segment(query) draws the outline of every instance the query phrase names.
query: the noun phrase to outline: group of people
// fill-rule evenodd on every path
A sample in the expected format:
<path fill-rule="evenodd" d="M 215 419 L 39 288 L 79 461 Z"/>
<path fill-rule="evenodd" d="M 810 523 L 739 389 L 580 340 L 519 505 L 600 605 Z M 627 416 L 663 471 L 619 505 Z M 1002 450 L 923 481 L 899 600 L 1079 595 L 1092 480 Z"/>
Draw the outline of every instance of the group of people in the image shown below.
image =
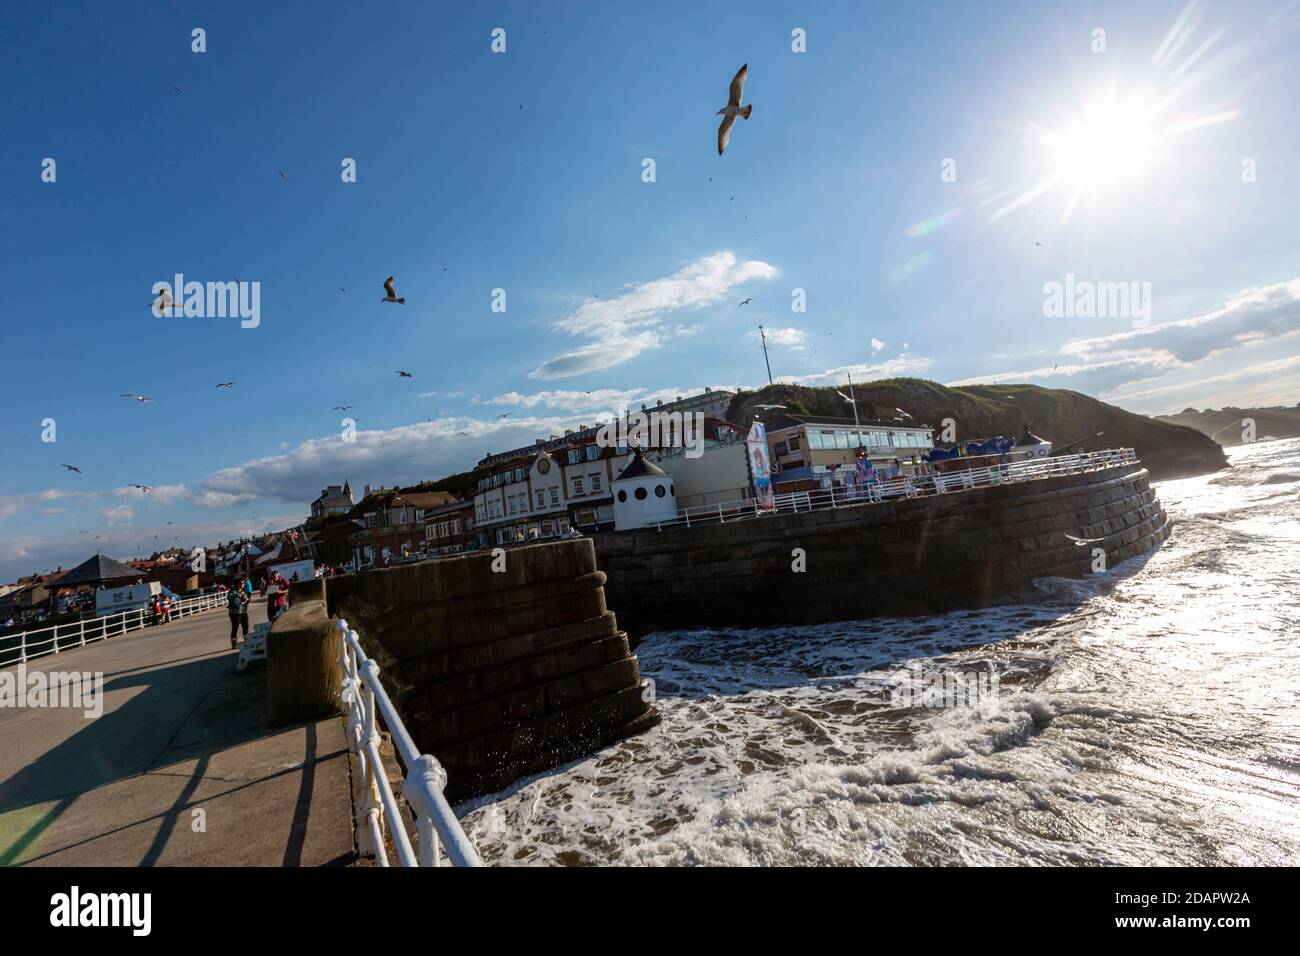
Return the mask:
<path fill-rule="evenodd" d="M 239 585 L 231 589 L 227 596 L 227 608 L 231 623 L 230 641 L 232 649 L 237 648 L 241 630 L 244 639 L 247 639 L 249 630 L 248 608 L 252 598 L 254 588 L 251 578 L 245 577 Z M 262 593 L 267 595 L 267 618 L 269 624 L 288 608 L 289 582 L 277 571 L 272 573 L 271 578 L 263 583 Z"/>
<path fill-rule="evenodd" d="M 160 594 L 152 597 L 147 606 L 150 616 L 150 623 L 155 625 L 169 622 L 172 609 L 171 598 L 165 594 Z"/>

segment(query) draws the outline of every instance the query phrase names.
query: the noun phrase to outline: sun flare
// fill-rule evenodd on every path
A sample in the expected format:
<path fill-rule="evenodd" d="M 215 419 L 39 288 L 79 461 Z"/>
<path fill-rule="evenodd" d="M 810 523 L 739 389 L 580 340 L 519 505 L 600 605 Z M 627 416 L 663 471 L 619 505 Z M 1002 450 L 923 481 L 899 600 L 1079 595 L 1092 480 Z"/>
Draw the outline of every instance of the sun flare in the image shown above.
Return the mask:
<path fill-rule="evenodd" d="M 1078 183 L 1088 184 L 1111 183 L 1139 178 L 1152 164 L 1156 135 L 1142 110 L 1135 108 L 1117 108 L 1108 105 L 1089 109 L 1076 124 L 1063 131 L 1046 133 L 1042 139 L 1043 145 L 1055 153 L 1062 178 Z"/>

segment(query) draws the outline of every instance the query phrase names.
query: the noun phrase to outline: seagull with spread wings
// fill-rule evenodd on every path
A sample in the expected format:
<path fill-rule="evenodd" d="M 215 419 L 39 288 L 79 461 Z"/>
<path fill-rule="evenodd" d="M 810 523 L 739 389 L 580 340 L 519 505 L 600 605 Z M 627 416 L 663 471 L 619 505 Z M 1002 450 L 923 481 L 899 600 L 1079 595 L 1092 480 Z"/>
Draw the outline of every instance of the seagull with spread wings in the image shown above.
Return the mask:
<path fill-rule="evenodd" d="M 77 467 L 72 465 L 66 464 L 62 464 L 62 467 L 70 471 L 82 474 L 81 470 Z"/>
<path fill-rule="evenodd" d="M 724 117 L 718 129 L 718 150 L 720 157 L 727 147 L 733 125 L 737 114 L 747 120 L 752 112 L 752 105 L 741 106 L 743 87 L 747 77 L 747 63 L 740 68 L 730 84 L 728 105 L 716 113 Z"/>
<path fill-rule="evenodd" d="M 1104 541 L 1104 538 L 1086 538 L 1078 537 L 1065 533 L 1065 537 L 1074 543 L 1076 546 L 1083 547 L 1089 544 L 1096 544 Z"/>
<path fill-rule="evenodd" d="M 143 484 L 136 483 L 132 483 L 130 487 L 138 489 L 147 494 L 151 490 L 151 486 Z"/>
<path fill-rule="evenodd" d="M 123 393 L 118 397 L 125 397 L 132 398 L 142 403 L 155 403 L 155 400 L 149 397 L 135 394 L 133 393 Z"/>
<path fill-rule="evenodd" d="M 152 302 L 152 307 L 156 312 L 160 316 L 178 306 L 168 289 L 163 289 L 156 299 Z"/>
<path fill-rule="evenodd" d="M 237 383 L 233 382 L 230 382 L 219 383 L 214 387 L 219 388 L 232 388 Z"/>
<path fill-rule="evenodd" d="M 398 370 L 397 373 L 399 377 L 406 378 L 413 378 L 412 374 L 406 371 L 402 371 Z"/>
<path fill-rule="evenodd" d="M 400 304 L 406 304 L 406 299 L 397 297 L 394 285 L 394 276 L 389 276 L 384 283 L 384 288 L 386 292 L 386 297 L 380 302 L 394 302 Z"/>

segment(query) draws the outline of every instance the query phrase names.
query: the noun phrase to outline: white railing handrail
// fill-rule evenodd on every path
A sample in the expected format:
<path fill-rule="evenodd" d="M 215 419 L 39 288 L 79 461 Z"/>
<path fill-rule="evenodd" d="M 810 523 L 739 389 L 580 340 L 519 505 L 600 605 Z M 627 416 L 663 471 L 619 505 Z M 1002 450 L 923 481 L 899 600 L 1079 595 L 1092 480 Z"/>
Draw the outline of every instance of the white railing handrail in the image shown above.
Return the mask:
<path fill-rule="evenodd" d="M 956 493 L 981 487 L 1084 472 L 1138 462 L 1134 448 L 1121 448 L 1072 455 L 999 462 L 949 471 L 936 471 L 922 476 L 885 479 L 863 486 L 835 486 L 825 489 L 774 495 L 774 509 L 761 510 L 755 497 L 679 510 L 674 518 L 652 522 L 656 529 L 744 519 L 766 514 L 806 511 L 876 503 L 892 498 L 917 497 Z M 971 458 L 949 459 L 968 463 Z"/>
<path fill-rule="evenodd" d="M 349 750 L 358 757 L 361 771 L 361 799 L 357 811 L 358 851 L 364 856 L 372 856 L 380 867 L 390 865 L 384 841 L 385 826 L 391 834 L 399 865 L 406 867 L 439 867 L 443 850 L 452 865 L 474 867 L 484 865 L 445 797 L 446 772 L 434 756 L 419 751 L 379 679 L 379 665 L 365 654 L 356 631 L 349 628 L 343 619 L 336 623 L 343 636 L 341 702 L 346 718 Z M 418 855 L 407 834 L 398 803 L 383 769 L 377 718 L 381 717 L 406 771 L 402 795 L 414 813 L 417 831 Z"/>
<path fill-rule="evenodd" d="M 74 645 L 78 647 L 141 629 L 153 621 L 147 606 L 103 616 L 58 624 L 31 631 L 24 630 L 16 634 L 0 635 L 0 645 L 16 637 L 19 641 L 16 647 L 0 648 L 0 655 L 17 654 L 0 659 L 0 667 L 29 661 L 44 656 L 64 652 Z M 179 618 L 206 611 L 225 604 L 225 594 L 220 591 L 178 599 L 171 604 L 170 616 Z M 60 647 L 60 641 L 69 641 L 67 646 Z"/>

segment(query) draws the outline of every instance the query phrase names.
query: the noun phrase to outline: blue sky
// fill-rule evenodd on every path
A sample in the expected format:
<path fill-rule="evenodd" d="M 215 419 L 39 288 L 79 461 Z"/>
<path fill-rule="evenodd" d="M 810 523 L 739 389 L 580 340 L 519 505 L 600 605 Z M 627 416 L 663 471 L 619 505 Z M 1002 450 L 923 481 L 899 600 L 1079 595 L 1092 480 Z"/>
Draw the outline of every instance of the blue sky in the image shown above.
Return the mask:
<path fill-rule="evenodd" d="M 0 10 L 0 273 L 5 285 L 4 468 L 0 476 L 0 580 L 104 551 L 124 558 L 169 544 L 205 543 L 298 521 L 324 482 L 405 483 L 465 469 L 482 455 L 596 419 L 622 402 L 765 382 L 755 326 L 774 329 L 773 374 L 821 385 L 908 373 L 951 383 L 998 379 L 1074 388 L 1141 412 L 1300 401 L 1300 179 L 1300 2 L 1168 3 L 819 3 L 796 13 L 788 3 L 634 3 L 398 4 L 240 3 L 9 3 Z M 180 272 L 193 281 L 258 281 L 261 325 L 244 330 L 235 319 L 153 315 L 151 288 Z M 1045 283 L 1080 281 L 1150 283 L 1151 316 L 1046 317 Z M 716 155 L 717 113 L 742 62 L 752 119 L 738 122 L 725 156 Z M 339 404 L 356 405 L 358 441 L 341 442 Z M 391 274 L 408 305 L 380 304 L 383 278 Z M 192 28 L 206 29 L 207 53 L 191 52 Z M 357 160 L 357 183 L 340 181 L 346 157 Z M 40 441 L 44 418 L 57 421 L 57 442 Z M 506 52 L 491 52 L 493 28 L 506 30 Z M 45 157 L 57 161 L 55 183 L 40 180 Z M 791 312 L 793 289 L 805 290 L 807 311 Z M 806 30 L 806 53 L 791 50 L 794 29 Z M 496 288 L 506 291 L 506 312 L 491 311 Z"/>

